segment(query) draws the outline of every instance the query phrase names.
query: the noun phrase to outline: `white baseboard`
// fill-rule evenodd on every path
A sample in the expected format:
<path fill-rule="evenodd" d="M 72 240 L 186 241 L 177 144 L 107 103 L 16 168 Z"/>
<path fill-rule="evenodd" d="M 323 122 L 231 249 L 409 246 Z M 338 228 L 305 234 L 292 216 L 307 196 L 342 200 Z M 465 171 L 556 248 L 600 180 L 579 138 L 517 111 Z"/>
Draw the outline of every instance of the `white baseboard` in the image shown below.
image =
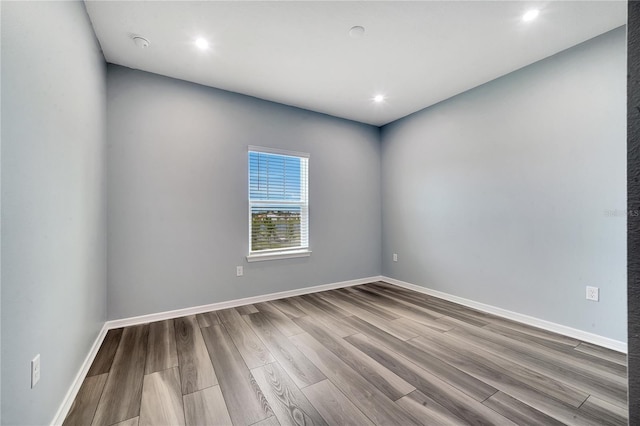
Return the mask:
<path fill-rule="evenodd" d="M 93 362 L 104 339 L 107 333 L 108 329 L 105 323 L 98 334 L 89 352 L 74 379 L 71 386 L 67 392 L 62 403 L 54 417 L 51 425 L 62 425 L 81 386 Z"/>
<path fill-rule="evenodd" d="M 268 301 L 334 289 L 359 285 L 382 280 L 381 276 L 370 277 L 315 286 L 256 296 L 198 306 L 133 317 L 107 321 L 106 328 L 111 329 L 152 322 L 170 319 L 212 311 Z"/>
<path fill-rule="evenodd" d="M 384 276 L 382 281 L 415 291 L 443 299 L 481 311 L 535 327 L 560 334 L 617 351 L 623 353 L 627 353 L 627 343 L 577 329 L 548 321 L 478 302 L 406 282 Z"/>

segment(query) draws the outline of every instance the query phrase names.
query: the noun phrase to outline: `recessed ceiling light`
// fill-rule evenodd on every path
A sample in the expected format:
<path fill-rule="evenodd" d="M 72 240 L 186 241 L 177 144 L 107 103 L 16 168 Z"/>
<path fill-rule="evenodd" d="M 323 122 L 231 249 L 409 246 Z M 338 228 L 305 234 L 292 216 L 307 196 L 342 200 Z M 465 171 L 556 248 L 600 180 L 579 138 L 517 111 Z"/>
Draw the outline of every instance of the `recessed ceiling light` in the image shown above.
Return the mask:
<path fill-rule="evenodd" d="M 149 45 L 150 44 L 148 40 L 142 37 L 138 36 L 134 36 L 133 39 L 134 43 L 140 48 L 147 48 Z"/>
<path fill-rule="evenodd" d="M 364 27 L 360 26 L 353 26 L 349 31 L 349 35 L 353 38 L 361 38 L 364 34 L 365 30 Z"/>
<path fill-rule="evenodd" d="M 196 38 L 195 44 L 198 48 L 202 50 L 206 50 L 209 46 L 209 44 L 207 40 L 203 38 L 198 38 L 197 40 Z"/>
<path fill-rule="evenodd" d="M 539 10 L 537 9 L 532 9 L 528 11 L 522 16 L 523 21 L 528 22 L 533 20 L 538 17 L 539 13 Z"/>
<path fill-rule="evenodd" d="M 373 99 L 374 102 L 379 103 L 383 102 L 385 100 L 385 96 L 381 94 L 377 94 L 379 95 L 375 95 Z"/>

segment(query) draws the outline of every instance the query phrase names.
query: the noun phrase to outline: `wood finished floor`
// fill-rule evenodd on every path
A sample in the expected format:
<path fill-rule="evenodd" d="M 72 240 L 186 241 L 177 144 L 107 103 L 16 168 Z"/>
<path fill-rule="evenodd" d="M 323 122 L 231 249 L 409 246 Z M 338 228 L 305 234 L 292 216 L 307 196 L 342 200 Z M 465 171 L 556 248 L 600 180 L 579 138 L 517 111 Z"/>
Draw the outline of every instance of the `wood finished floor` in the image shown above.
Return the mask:
<path fill-rule="evenodd" d="M 627 372 L 625 355 L 580 341 L 482 313 L 459 305 L 384 283 L 369 284 L 228 309 L 109 331 L 67 416 L 64 425 L 350 425 L 385 425 L 532 424 L 627 425 Z"/>

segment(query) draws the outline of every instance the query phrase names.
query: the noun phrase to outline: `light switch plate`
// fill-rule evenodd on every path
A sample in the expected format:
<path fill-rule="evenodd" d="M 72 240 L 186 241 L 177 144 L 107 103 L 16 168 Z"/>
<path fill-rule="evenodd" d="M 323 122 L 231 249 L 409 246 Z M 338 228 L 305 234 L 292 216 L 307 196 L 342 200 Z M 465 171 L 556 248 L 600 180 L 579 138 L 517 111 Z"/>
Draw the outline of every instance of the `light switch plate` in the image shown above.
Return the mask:
<path fill-rule="evenodd" d="M 35 387 L 35 386 L 38 382 L 40 379 L 40 354 L 39 354 L 35 356 L 31 362 L 31 388 Z"/>

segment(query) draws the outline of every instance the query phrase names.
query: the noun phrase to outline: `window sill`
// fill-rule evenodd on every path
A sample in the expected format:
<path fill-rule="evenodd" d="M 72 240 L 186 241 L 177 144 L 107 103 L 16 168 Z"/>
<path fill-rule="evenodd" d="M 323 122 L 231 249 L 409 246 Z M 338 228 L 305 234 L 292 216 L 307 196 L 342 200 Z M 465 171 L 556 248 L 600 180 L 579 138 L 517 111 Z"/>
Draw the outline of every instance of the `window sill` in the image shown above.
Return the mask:
<path fill-rule="evenodd" d="M 272 260 L 284 259 L 305 257 L 309 257 L 312 252 L 306 249 L 304 250 L 300 250 L 284 252 L 276 252 L 260 254 L 251 254 L 246 257 L 247 262 L 254 262 Z"/>

